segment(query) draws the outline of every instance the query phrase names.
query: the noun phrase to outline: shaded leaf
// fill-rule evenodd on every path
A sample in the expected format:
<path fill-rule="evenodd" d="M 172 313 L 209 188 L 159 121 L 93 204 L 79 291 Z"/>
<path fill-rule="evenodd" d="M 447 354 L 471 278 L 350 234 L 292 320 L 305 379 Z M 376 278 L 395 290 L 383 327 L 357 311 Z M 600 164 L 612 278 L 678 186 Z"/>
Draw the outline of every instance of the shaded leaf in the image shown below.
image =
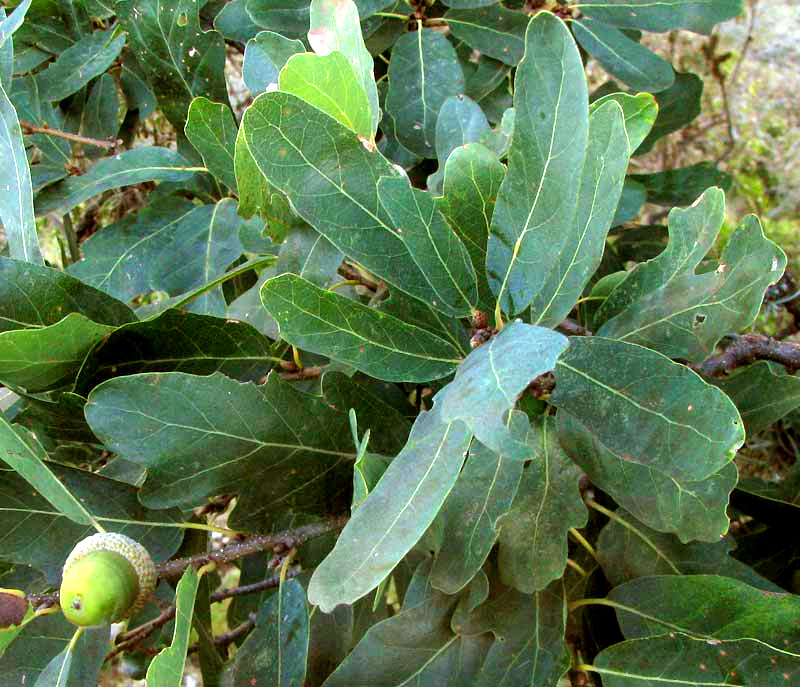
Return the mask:
<path fill-rule="evenodd" d="M 185 129 L 186 136 L 202 157 L 205 165 L 212 174 L 232 190 L 237 190 L 234 168 L 234 146 L 237 135 L 237 127 L 229 106 L 221 103 L 215 103 L 202 96 L 192 100 L 188 113 Z"/>
<path fill-rule="evenodd" d="M 237 134 L 234 153 L 234 172 L 238 196 L 237 214 L 246 219 L 250 219 L 257 213 L 262 216 L 272 204 L 272 194 L 269 184 L 256 163 L 244 139 L 244 128 L 240 127 Z"/>
<path fill-rule="evenodd" d="M 96 323 L 79 313 L 71 313 L 58 323 L 41 328 L 29 328 L 0 332 L 0 378 L 4 383 L 22 387 L 31 393 L 65 385 L 72 381 L 89 350 L 114 328 L 110 326 Z"/>
<path fill-rule="evenodd" d="M 193 167 L 177 153 L 166 148 L 152 147 L 140 147 L 124 151 L 110 158 L 103 158 L 90 167 L 85 174 L 68 178 L 46 189 L 37 196 L 36 209 L 37 215 L 42 216 L 50 213 L 63 214 L 84 201 L 105 191 L 127 185 L 136 184 L 146 181 L 167 181 L 178 182 L 187 180 L 198 171 L 204 171 L 204 168 Z"/>
<path fill-rule="evenodd" d="M 470 449 L 465 466 L 459 476 L 455 486 L 448 496 L 439 515 L 443 528 L 442 545 L 436 555 L 431 575 L 431 586 L 448 594 L 455 594 L 465 587 L 483 566 L 498 536 L 500 529 L 500 521 L 511 505 L 517 490 L 523 470 L 523 462 L 494 452 L 476 441 Z M 513 425 L 510 431 L 524 436 L 528 430 L 528 420 L 522 413 L 512 413 L 509 422 Z"/>
<path fill-rule="evenodd" d="M 496 336 L 474 350 L 457 369 L 454 380 L 437 394 L 438 408 L 444 422 L 463 421 L 481 442 L 493 451 L 513 456 L 519 451 L 523 460 L 528 458 L 529 448 L 515 440 L 506 424 L 505 413 L 513 407 L 517 398 L 534 378 L 553 369 L 558 358 L 568 346 L 568 340 L 561 334 L 551 330 L 514 321 L 509 324 Z"/>
<path fill-rule="evenodd" d="M 490 285 L 498 300 L 498 306 L 511 316 L 526 308 L 538 290 L 533 280 L 540 270 L 541 253 L 536 238 L 550 227 L 559 227 L 559 232 L 573 220 L 579 186 L 573 182 L 581 176 L 588 130 L 588 98 L 580 55 L 564 22 L 544 11 L 531 20 L 526 35 L 526 55 L 516 72 L 514 95 L 516 119 L 508 161 L 508 171 L 500 188 L 493 215 L 488 246 L 487 268 Z M 540 69 L 545 61 L 551 66 L 545 72 Z"/>
<path fill-rule="evenodd" d="M 723 641 L 690 636 L 676 631 L 661 635 L 617 643 L 605 650 L 595 659 L 593 671 L 601 674 L 605 687 L 703 687 L 707 685 L 722 685 L 739 683 L 757 685 L 783 685 L 795 679 L 798 673 L 797 653 L 768 655 L 758 640 L 742 639 Z"/>
<path fill-rule="evenodd" d="M 720 390 L 708 384 L 692 371 L 651 350 L 633 344 L 596 337 L 571 337 L 569 347 L 555 365 L 556 389 L 552 397 L 552 403 L 576 418 L 610 450 L 630 462 L 661 471 L 678 480 L 690 481 L 701 480 L 713 474 L 729 463 L 744 439 L 744 428 L 735 406 Z"/>
<path fill-rule="evenodd" d="M 17 114 L 2 85 L 0 85 L 0 218 L 9 247 L 9 254 L 13 258 L 38 264 L 42 262 L 35 222 L 31 178 Z"/>
<path fill-rule="evenodd" d="M 640 213 L 646 201 L 646 190 L 643 185 L 630 179 L 630 177 L 626 177 L 614 217 L 612 221 L 612 226 L 618 226 L 635 219 Z M 663 245 L 658 247 L 663 250 Z M 617 283 L 622 280 L 621 276 Z M 607 295 L 607 292 L 602 295 Z"/>
<path fill-rule="evenodd" d="M 326 371 L 322 379 L 322 392 L 325 399 L 332 407 L 347 413 L 351 408 L 355 410 L 359 427 L 369 428 L 371 432 L 369 443 L 370 450 L 385 454 L 393 454 L 399 452 L 406 443 L 412 424 L 400 411 L 379 395 L 379 390 L 383 388 L 360 378 L 354 379 L 340 372 Z"/>
<path fill-rule="evenodd" d="M 635 519 L 632 514 L 623 509 L 617 509 L 618 519 L 611 519 L 601 530 L 597 543 L 597 552 L 604 574 L 611 584 L 615 586 L 636 578 L 652 575 L 666 575 L 678 573 L 689 575 L 708 574 L 719 574 L 742 581 L 751 586 L 770 591 L 781 591 L 779 587 L 757 573 L 751 568 L 730 555 L 735 546 L 734 541 L 729 538 L 713 542 L 698 542 L 682 543 L 674 535 L 658 532 Z"/>
<path fill-rule="evenodd" d="M 270 31 L 261 31 L 248 41 L 245 48 L 242 76 L 247 87 L 254 96 L 266 91 L 271 84 L 277 84 L 280 71 L 292 55 L 304 52 L 305 49 L 301 41 L 286 38 L 280 34 Z"/>
<path fill-rule="evenodd" d="M 411 196 L 431 213 L 432 199 L 422 192 L 410 188 L 386 159 L 376 152 L 367 151 L 350 130 L 316 109 L 291 95 L 277 92 L 262 94 L 245 113 L 242 125 L 245 141 L 258 166 L 268 181 L 287 195 L 296 211 L 346 255 L 350 256 L 392 285 L 448 314 L 468 314 L 470 310 L 460 291 L 463 284 L 471 290 L 470 267 L 465 249 L 439 215 L 434 213 L 430 224 L 425 223 L 404 204 Z M 379 202 L 392 203 L 396 216 L 414 221 L 400 232 Z M 377 180 L 382 176 L 387 183 L 379 195 Z M 312 137 L 305 135 L 310 127 L 319 134 Z"/>
<path fill-rule="evenodd" d="M 20 475 L 36 490 L 60 513 L 78 525 L 92 525 L 97 531 L 101 529 L 98 523 L 82 502 L 75 497 L 56 476 L 46 462 L 46 453 L 36 437 L 23 427 L 10 425 L 4 415 L 0 415 L 0 459 Z"/>
<path fill-rule="evenodd" d="M 585 527 L 588 517 L 577 485 L 582 472 L 568 457 L 559 444 L 554 417 L 543 416 L 540 421 L 528 428 L 526 440 L 531 449 L 533 460 L 526 466 L 514 500 L 508 512 L 501 517 L 499 523 L 499 564 L 502 581 L 527 594 L 542 590 L 563 575 L 567 560 L 567 535 L 570 528 Z"/>
<path fill-rule="evenodd" d="M 278 274 L 291 273 L 322 287 L 328 287 L 335 281 L 340 281 L 337 270 L 342 261 L 342 254 L 323 236 L 310 227 L 301 220 L 294 218 L 295 224 L 289 228 L 282 245 L 276 262 L 262 271 L 256 284 L 229 305 L 227 313 L 228 317 L 242 320 L 247 322 L 266 335 L 272 338 L 278 338 L 278 324 L 262 304 L 260 293 L 264 283 Z"/>
<path fill-rule="evenodd" d="M 232 0 L 224 5 L 214 18 L 214 28 L 218 31 L 227 39 L 245 43 L 255 37 L 264 27 L 256 23 L 246 11 L 246 0 Z"/>
<path fill-rule="evenodd" d="M 62 129 L 66 127 L 63 111 L 52 103 L 39 97 L 38 84 L 34 76 L 14 79 L 9 95 L 20 119 L 30 122 L 38 126 Z M 71 161 L 71 143 L 62 138 L 39 133 L 24 137 L 25 145 L 35 145 L 40 151 L 46 163 L 63 166 Z"/>
<path fill-rule="evenodd" d="M 299 53 L 290 57 L 280 72 L 279 81 L 280 90 L 297 96 L 330 116 L 366 140 L 370 140 L 373 135 L 370 104 L 347 58 L 341 52 L 332 52 L 324 56 L 308 53 Z"/>
<path fill-rule="evenodd" d="M 31 566 L 44 572 L 50 585 L 58 582 L 65 559 L 76 543 L 97 531 L 93 526 L 73 522 L 69 517 L 70 511 L 65 507 L 55 507 L 46 500 L 43 494 L 32 490 L 21 476 L 12 471 L 0 470 L 0 529 L 2 533 L 0 553 L 2 560 Z M 79 502 L 89 518 L 100 522 L 105 529 L 123 533 L 137 540 L 146 547 L 155 561 L 163 561 L 175 552 L 182 538 L 182 530 L 177 526 L 183 519 L 180 513 L 174 510 L 156 512 L 145 509 L 138 501 L 136 488 L 86 471 L 66 467 L 50 462 L 46 464 L 53 480 L 57 480 L 66 498 Z"/>
<path fill-rule="evenodd" d="M 462 94 L 464 89 L 464 77 L 455 50 L 443 34 L 432 29 L 422 28 L 416 32 L 403 34 L 393 46 L 388 73 L 389 88 L 386 95 L 385 108 L 394 126 L 394 134 L 399 142 L 412 152 L 422 157 L 435 157 L 436 122 L 441 107 L 448 97 Z"/>
<path fill-rule="evenodd" d="M 120 126 L 120 110 L 121 104 L 116 82 L 110 74 L 104 72 L 92 86 L 82 114 L 82 133 L 87 137 L 115 142 Z M 85 149 L 90 157 L 98 157 L 107 152 L 102 147 L 85 144 Z"/>
<path fill-rule="evenodd" d="M 718 186 L 727 191 L 730 187 L 732 178 L 729 174 L 720 170 L 710 162 L 702 162 L 691 166 L 650 174 L 631 175 L 631 179 L 642 184 L 646 189 L 648 202 L 667 206 L 690 205 L 709 187 Z"/>
<path fill-rule="evenodd" d="M 475 648 L 467 646 L 471 639 L 461 638 L 450 628 L 450 618 L 458 601 L 459 596 L 447 596 L 431 589 L 428 578 L 431 563 L 425 560 L 416 571 L 411 585 L 419 591 L 418 595 L 410 588 L 401 612 L 372 626 L 354 649 L 325 683 L 325 687 L 346 687 L 357 684 L 396 686 L 414 684 L 423 687 L 453 687 L 470 683 L 471 672 L 469 663 L 461 654 Z M 418 596 L 411 601 L 409 596 Z"/>
<path fill-rule="evenodd" d="M 135 52 L 140 69 L 157 99 L 161 110 L 176 130 L 183 131 L 190 103 L 195 96 L 204 96 L 217 103 L 227 103 L 227 93 L 224 76 L 225 44 L 221 34 L 216 31 L 203 31 L 198 20 L 199 5 L 191 0 L 119 0 L 114 7 L 123 28 L 128 32 L 128 40 Z"/>
<path fill-rule="evenodd" d="M 96 31 L 77 42 L 59 55 L 58 59 L 36 75 L 36 79 L 40 96 L 44 100 L 59 101 L 76 92 L 94 78 L 104 73 L 117 58 L 126 41 L 125 35 L 114 29 L 106 31 Z"/>
<path fill-rule="evenodd" d="M 351 603 L 368 593 L 384 579 L 422 536 L 437 514 L 458 476 L 471 436 L 464 423 L 443 421 L 437 406 L 433 411 L 423 413 L 416 419 L 406 446 L 394 459 L 375 488 L 355 512 L 340 535 L 333 550 L 314 572 L 308 590 L 309 601 L 327 613 L 341 603 Z"/>
<path fill-rule="evenodd" d="M 658 115 L 651 131 L 636 151 L 637 156 L 650 151 L 657 140 L 668 134 L 678 130 L 693 120 L 701 113 L 701 98 L 703 90 L 703 82 L 697 75 L 689 73 L 676 73 L 674 84 L 669 88 L 654 95 L 658 106 Z"/>
<path fill-rule="evenodd" d="M 450 9 L 444 16 L 454 36 L 480 52 L 513 67 L 522 60 L 525 49 L 525 36 L 529 18 L 526 14 L 506 9 L 501 5 L 493 3 L 489 6 L 475 9 Z"/>
<path fill-rule="evenodd" d="M 305 678 L 309 639 L 309 619 L 304 590 L 296 580 L 290 579 L 282 583 L 278 591 L 269 598 L 259 612 L 255 628 L 237 651 L 234 659 L 223 680 L 225 687 L 251 687 L 252 679 L 265 680 L 266 684 L 276 687 L 301 687 Z"/>
<path fill-rule="evenodd" d="M 634 90 L 641 91 L 658 92 L 668 88 L 674 83 L 674 73 L 671 64 L 655 54 L 648 48 L 629 38 L 621 31 L 613 26 L 586 17 L 572 23 L 574 36 L 580 45 L 595 58 L 610 75 L 620 80 Z"/>
<path fill-rule="evenodd" d="M 735 371 L 731 376 L 708 380 L 718 386 L 734 401 L 741 415 L 748 435 L 757 433 L 764 430 L 800 405 L 800 379 L 790 374 L 780 365 L 766 361 L 758 361 L 753 364 Z"/>
<path fill-rule="evenodd" d="M 436 122 L 435 144 L 438 167 L 437 171 L 429 177 L 427 182 L 428 190 L 434 193 L 440 194 L 445 171 L 445 165 L 451 153 L 457 148 L 466 144 L 482 142 L 488 144 L 487 138 L 491 135 L 491 129 L 485 115 L 478 104 L 466 96 L 449 96 L 444 102 L 439 112 Z"/>
<path fill-rule="evenodd" d="M 469 254 L 476 274 L 478 286 L 478 307 L 488 312 L 493 307 L 494 298 L 489 287 L 486 272 L 486 250 L 491 220 L 498 191 L 505 175 L 505 167 L 494 154 L 481 144 L 469 144 L 455 149 L 448 157 L 444 172 L 443 196 L 436 201 L 440 210 L 464 244 Z"/>
<path fill-rule="evenodd" d="M 149 372 L 174 371 L 200 375 L 220 372 L 235 379 L 256 380 L 268 371 L 271 360 L 271 342 L 249 325 L 244 323 L 169 309 L 153 318 L 120 327 L 104 339 L 101 345 L 95 347 L 86 358 L 75 383 L 76 392 L 85 395 L 94 387 L 111 377 Z"/>
<path fill-rule="evenodd" d="M 261 297 L 263 305 L 278 322 L 281 338 L 301 349 L 311 351 L 348 364 L 376 378 L 391 381 L 426 381 L 443 377 L 452 373 L 461 360 L 460 351 L 450 343 L 433 334 L 331 291 L 323 290 L 306 280 L 291 274 L 284 274 L 267 281 L 261 289 Z"/>
<path fill-rule="evenodd" d="M 64 650 L 52 659 L 38 677 L 34 687 L 81 687 L 96 684 L 100 675 L 100 670 L 106 654 L 110 647 L 109 634 L 109 629 L 107 625 L 103 626 L 77 629 L 72 639 Z"/>
<path fill-rule="evenodd" d="M 69 271 L 80 279 L 121 299 L 128 300 L 153 290 L 165 291 L 173 296 L 207 283 L 224 273 L 226 269 L 242 252 L 238 236 L 243 220 L 237 216 L 235 200 L 225 199 L 214 205 L 197 206 L 185 200 L 168 197 L 127 216 L 96 234 L 83 244 L 84 260 L 72 265 Z M 223 314 L 225 307 L 222 290 L 218 287 L 196 301 L 194 306 L 215 314 Z"/>
<path fill-rule="evenodd" d="M 630 511 L 640 520 L 658 531 L 672 532 L 683 542 L 699 539 L 705 541 L 716 541 L 727 532 L 729 524 L 727 510 L 730 494 L 736 484 L 738 473 L 735 464 L 728 463 L 715 472 L 701 479 L 691 479 L 679 475 L 669 465 L 643 465 L 633 461 L 630 455 L 623 450 L 612 450 L 578 420 L 566 413 L 559 413 L 559 440 L 565 451 L 587 474 L 592 482 L 611 495 L 623 507 Z M 674 457 L 681 461 L 686 453 L 678 452 Z"/>
<path fill-rule="evenodd" d="M 758 640 L 763 646 L 762 651 L 769 655 L 797 647 L 800 637 L 800 631 L 795 620 L 800 612 L 800 597 L 787 593 L 773 593 L 752 587 L 740 581 L 717 575 L 691 575 L 681 576 L 667 575 L 641 578 L 627 582 L 611 590 L 608 597 L 614 603 L 620 625 L 626 638 L 633 639 L 674 630 L 721 640 L 733 640 L 745 637 Z"/>
<path fill-rule="evenodd" d="M 525 595 L 513 589 L 508 589 L 496 598 L 477 608 L 467 624 L 459 630 L 467 634 L 473 634 L 489 630 L 495 635 L 495 640 L 491 647 L 475 683 L 477 687 L 516 687 L 520 685 L 534 685 L 538 687 L 556 687 L 570 665 L 570 653 L 565 642 L 566 620 L 566 600 L 562 582 L 555 582 L 547 589 L 531 595 Z"/>
<path fill-rule="evenodd" d="M 70 313 L 79 313 L 99 324 L 118 325 L 135 320 L 133 312 L 123 303 L 61 271 L 16 260 L 0 257 L 0 331 L 5 331 L 29 328 L 36 329 L 56 324 Z"/>
<path fill-rule="evenodd" d="M 246 0 L 245 5 L 247 14 L 260 28 L 268 28 L 284 35 L 292 37 L 299 37 L 306 34 L 309 26 L 309 0 L 278 0 L 271 2 L 261 2 L 257 0 Z"/>
<path fill-rule="evenodd" d="M 160 652 L 152 661 L 147 671 L 147 683 L 159 687 L 182 687 L 184 671 L 192 626 L 193 609 L 200 579 L 197 572 L 191 565 L 186 569 L 177 585 L 175 600 L 176 608 L 175 626 L 171 645 Z"/>
<path fill-rule="evenodd" d="M 318 508 L 322 497 L 336 501 L 340 475 L 345 475 L 346 485 L 350 479 L 349 461 L 354 457 L 345 413 L 334 410 L 318 398 L 300 392 L 274 374 L 261 386 L 232 380 L 219 373 L 204 377 L 171 372 L 142 374 L 110 379 L 91 392 L 85 413 L 90 426 L 108 447 L 128 460 L 147 466 L 148 476 L 141 493 L 142 502 L 158 509 L 175 504 L 200 503 L 208 496 L 232 490 L 241 494 L 235 517 L 253 519 L 262 514 L 292 506 Z"/>
<path fill-rule="evenodd" d="M 700 362 L 713 353 L 717 344 L 728 332 L 742 330 L 752 324 L 760 309 L 766 289 L 783 273 L 786 261 L 783 251 L 765 236 L 756 216 L 749 215 L 732 234 L 715 270 L 696 274 L 702 260 L 711 248 L 724 219 L 724 194 L 718 189 L 710 189 L 687 210 L 673 209 L 669 214 L 670 241 L 665 251 L 655 258 L 634 268 L 601 305 L 598 318 L 614 315 L 597 330 L 600 335 L 646 346 L 671 357 Z"/>
<path fill-rule="evenodd" d="M 26 685 L 34 685 L 53 657 L 66 649 L 75 632 L 75 626 L 69 623 L 60 612 L 37 618 L 25 626 L 17 637 L 0 655 L 0 683 L 11 686 Z"/>
<path fill-rule="evenodd" d="M 581 11 L 587 16 L 614 25 L 626 28 L 657 32 L 664 32 L 679 28 L 683 28 L 707 35 L 716 24 L 736 16 L 742 11 L 742 0 L 673 0 L 655 3 L 645 0 L 582 0 Z"/>

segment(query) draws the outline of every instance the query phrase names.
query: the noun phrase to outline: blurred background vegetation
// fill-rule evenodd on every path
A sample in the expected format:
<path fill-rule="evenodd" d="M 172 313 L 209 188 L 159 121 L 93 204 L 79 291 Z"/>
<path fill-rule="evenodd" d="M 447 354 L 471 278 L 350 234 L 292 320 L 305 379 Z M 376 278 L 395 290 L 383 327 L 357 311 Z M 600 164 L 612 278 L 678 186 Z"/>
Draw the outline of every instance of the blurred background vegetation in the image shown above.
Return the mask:
<path fill-rule="evenodd" d="M 728 194 L 728 231 L 721 234 L 723 242 L 743 214 L 751 212 L 759 215 L 767 234 L 787 251 L 790 269 L 797 275 L 800 271 L 800 84 L 800 2 L 796 0 L 748 0 L 745 11 L 739 18 L 719 25 L 709 38 L 684 31 L 668 34 L 647 34 L 643 40 L 661 54 L 670 57 L 676 71 L 696 73 L 703 81 L 702 112 L 691 125 L 661 140 L 648 155 L 633 160 L 647 171 L 684 166 L 705 160 L 717 160 L 721 168 L 732 175 L 732 186 Z"/>

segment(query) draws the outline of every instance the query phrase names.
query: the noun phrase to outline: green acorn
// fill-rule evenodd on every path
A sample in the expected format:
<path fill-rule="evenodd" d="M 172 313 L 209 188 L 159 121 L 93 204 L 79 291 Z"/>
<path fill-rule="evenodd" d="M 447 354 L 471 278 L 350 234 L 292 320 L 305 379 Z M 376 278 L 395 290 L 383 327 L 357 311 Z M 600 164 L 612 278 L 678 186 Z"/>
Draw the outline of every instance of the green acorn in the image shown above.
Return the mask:
<path fill-rule="evenodd" d="M 118 533 L 99 533 L 91 536 L 78 543 L 68 557 L 64 565 L 60 595 L 60 606 L 67 620 L 78 626 L 91 626 L 117 622 L 139 610 L 154 589 L 157 576 L 155 566 L 147 550 L 135 540 Z"/>

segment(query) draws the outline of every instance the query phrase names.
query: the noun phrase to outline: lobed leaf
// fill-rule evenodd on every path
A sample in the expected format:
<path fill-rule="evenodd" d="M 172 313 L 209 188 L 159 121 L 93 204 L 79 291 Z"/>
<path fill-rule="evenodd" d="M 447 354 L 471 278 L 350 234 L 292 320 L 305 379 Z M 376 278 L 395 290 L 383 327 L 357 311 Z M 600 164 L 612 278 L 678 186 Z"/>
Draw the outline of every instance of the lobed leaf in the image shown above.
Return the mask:
<path fill-rule="evenodd" d="M 301 392 L 272 374 L 265 385 L 243 384 L 218 373 L 203 377 L 168 371 L 111 378 L 91 391 L 85 413 L 90 427 L 106 446 L 133 462 L 146 466 L 149 472 L 141 493 L 142 501 L 150 507 L 163 508 L 175 504 L 201 503 L 206 497 L 226 491 L 240 492 L 240 499 L 232 521 L 249 519 L 252 523 L 276 510 L 294 507 L 328 511 L 343 488 L 350 481 L 350 461 L 354 456 L 347 426 L 347 414 L 333 409 L 320 399 Z"/>
<path fill-rule="evenodd" d="M 669 356 L 699 362 L 713 353 L 717 344 L 728 332 L 741 330 L 752 324 L 759 311 L 766 290 L 783 272 L 786 260 L 782 250 L 765 237 L 757 219 L 751 215 L 745 219 L 731 236 L 715 270 L 696 274 L 701 262 L 712 245 L 724 219 L 724 195 L 719 189 L 709 189 L 692 207 L 685 210 L 675 209 L 669 214 L 670 242 L 665 251 L 651 261 L 638 265 L 611 293 L 598 310 L 598 319 L 614 315 L 599 328 L 599 335 L 643 345 Z"/>
<path fill-rule="evenodd" d="M 499 534 L 499 551 L 498 564 L 502 581 L 526 594 L 541 591 L 564 574 L 567 562 L 567 535 L 570 528 L 584 527 L 589 517 L 577 486 L 582 472 L 568 457 L 559 444 L 554 417 L 545 416 L 528 428 L 526 440 L 531 449 L 533 459 L 523 472 L 516 495 L 508 511 L 500 517 L 498 524 Z"/>
<path fill-rule="evenodd" d="M 37 196 L 36 211 L 39 217 L 50 213 L 64 214 L 81 203 L 105 191 L 127 185 L 136 184 L 146 181 L 185 181 L 197 172 L 206 170 L 201 167 L 193 167 L 177 153 L 167 148 L 151 147 L 139 147 L 122 152 L 112 157 L 100 159 L 83 175 L 68 178 L 46 189 Z"/>
<path fill-rule="evenodd" d="M 651 350 L 633 344 L 596 337 L 572 337 L 568 348 L 555 366 L 556 390 L 552 397 L 552 403 L 578 420 L 608 449 L 631 463 L 653 468 L 679 480 L 690 481 L 703 480 L 729 464 L 745 437 L 742 422 L 734 405 L 721 391 L 705 382 L 691 370 Z"/>

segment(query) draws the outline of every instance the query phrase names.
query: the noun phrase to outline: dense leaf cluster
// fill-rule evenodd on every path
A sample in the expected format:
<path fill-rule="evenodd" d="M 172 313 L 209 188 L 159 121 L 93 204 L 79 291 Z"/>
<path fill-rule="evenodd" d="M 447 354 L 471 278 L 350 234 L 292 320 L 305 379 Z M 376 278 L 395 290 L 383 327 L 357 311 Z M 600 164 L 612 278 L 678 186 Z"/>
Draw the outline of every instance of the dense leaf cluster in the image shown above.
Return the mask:
<path fill-rule="evenodd" d="M 743 684 L 788 686 L 800 680 L 800 601 L 787 592 L 793 558 L 780 548 L 781 524 L 796 517 L 791 481 L 779 486 L 740 478 L 734 459 L 747 434 L 765 429 L 800 405 L 796 379 L 773 362 L 756 362 L 723 379 L 698 374 L 725 338 L 754 324 L 767 288 L 782 276 L 787 259 L 749 215 L 718 250 L 728 176 L 710 164 L 629 175 L 632 160 L 698 115 L 702 81 L 679 72 L 640 42 L 643 30 L 706 32 L 741 11 L 741 0 L 531 2 L 458 0 L 405 4 L 400 0 L 25 0 L 0 15 L 0 216 L 9 250 L 0 259 L 0 380 L 7 390 L 0 441 L 0 687 L 95 686 L 103 663 L 125 650 L 152 687 L 178 686 L 191 650 L 207 685 L 558 686 L 573 678 L 613 687 Z M 123 532 L 147 546 L 163 575 L 156 599 L 132 619 L 113 647 L 107 626 L 77 632 L 50 606 L 64 560 L 77 540 L 102 529 Z M 733 558 L 730 499 L 758 524 Z M 583 68 L 591 57 L 614 79 L 590 94 Z M 670 207 L 665 227 L 636 224 L 644 205 Z M 231 597 L 236 600 L 211 624 L 211 602 Z M 242 81 L 232 107 L 227 93 L 239 63 Z M 208 529 L 229 537 L 220 555 Z M 176 145 L 151 144 L 167 129 Z"/>

